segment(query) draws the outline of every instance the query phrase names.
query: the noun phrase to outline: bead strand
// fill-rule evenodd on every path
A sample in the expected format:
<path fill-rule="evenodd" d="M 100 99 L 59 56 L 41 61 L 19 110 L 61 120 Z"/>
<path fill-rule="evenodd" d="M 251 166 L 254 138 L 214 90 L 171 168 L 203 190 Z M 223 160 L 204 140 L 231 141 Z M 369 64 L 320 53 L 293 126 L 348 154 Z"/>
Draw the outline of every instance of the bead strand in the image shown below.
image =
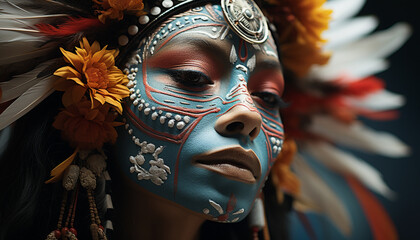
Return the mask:
<path fill-rule="evenodd" d="M 59 231 L 62 227 L 62 225 L 65 209 L 67 202 L 67 198 L 68 192 L 66 191 L 64 191 L 63 194 L 61 206 L 60 211 L 59 218 L 57 226 L 57 228 Z"/>

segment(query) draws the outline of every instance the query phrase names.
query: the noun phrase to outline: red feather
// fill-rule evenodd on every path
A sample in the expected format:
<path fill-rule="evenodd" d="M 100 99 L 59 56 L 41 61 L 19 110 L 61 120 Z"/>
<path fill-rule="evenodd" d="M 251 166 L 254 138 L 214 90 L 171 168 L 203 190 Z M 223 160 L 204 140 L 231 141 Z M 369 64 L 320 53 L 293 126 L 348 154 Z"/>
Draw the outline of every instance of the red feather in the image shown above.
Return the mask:
<path fill-rule="evenodd" d="M 385 88 L 385 84 L 384 84 L 383 80 L 380 79 L 373 76 L 358 80 L 360 81 L 355 81 L 349 84 L 342 90 L 342 94 L 347 95 L 355 96 L 359 96 L 362 97 Z"/>
<path fill-rule="evenodd" d="M 358 111 L 359 115 L 360 115 L 373 120 L 384 121 L 394 120 L 398 118 L 399 116 L 399 112 L 394 110 L 384 111 L 376 112 L 372 111 L 368 111 L 362 109 Z"/>
<path fill-rule="evenodd" d="M 315 240 L 317 239 L 315 231 L 311 224 L 309 219 L 308 218 L 303 212 L 297 211 L 296 210 L 297 216 L 299 220 L 303 226 L 306 232 L 311 240 Z"/>
<path fill-rule="evenodd" d="M 354 192 L 358 200 L 361 205 L 370 226 L 375 240 L 394 240 L 398 239 L 397 231 L 392 221 L 379 201 L 375 198 L 373 194 L 366 189 L 355 179 L 351 177 L 347 177 L 346 179 L 353 192 Z"/>
<path fill-rule="evenodd" d="M 39 24 L 35 25 L 39 30 L 42 33 L 48 36 L 53 37 L 62 37 L 85 31 L 85 30 L 101 26 L 102 24 L 98 19 L 94 18 L 70 18 L 65 22 L 57 26 L 56 27 L 49 24 Z"/>

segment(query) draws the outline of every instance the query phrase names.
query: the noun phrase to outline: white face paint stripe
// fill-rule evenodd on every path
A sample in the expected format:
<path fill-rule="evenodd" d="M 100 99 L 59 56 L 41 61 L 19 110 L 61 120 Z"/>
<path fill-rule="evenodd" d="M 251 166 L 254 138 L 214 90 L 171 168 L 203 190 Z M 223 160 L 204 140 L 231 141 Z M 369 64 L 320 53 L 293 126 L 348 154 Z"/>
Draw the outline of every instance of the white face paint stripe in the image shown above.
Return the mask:
<path fill-rule="evenodd" d="M 232 215 L 236 215 L 244 213 L 244 209 L 242 208 L 240 209 L 232 214 Z"/>
<path fill-rule="evenodd" d="M 248 69 L 243 65 L 237 65 L 236 68 L 237 69 L 242 70 L 246 75 L 248 73 Z"/>
<path fill-rule="evenodd" d="M 212 200 L 209 199 L 209 202 L 211 206 L 217 210 L 219 214 L 223 214 L 224 212 L 221 206 L 217 203 Z"/>
<path fill-rule="evenodd" d="M 249 69 L 251 73 L 254 69 L 256 64 L 256 57 L 255 55 L 253 56 L 249 59 L 247 63 L 247 66 Z"/>
<path fill-rule="evenodd" d="M 237 60 L 238 59 L 235 47 L 233 44 L 231 50 L 230 54 L 230 58 L 229 59 L 232 64 L 236 64 L 235 63 Z"/>

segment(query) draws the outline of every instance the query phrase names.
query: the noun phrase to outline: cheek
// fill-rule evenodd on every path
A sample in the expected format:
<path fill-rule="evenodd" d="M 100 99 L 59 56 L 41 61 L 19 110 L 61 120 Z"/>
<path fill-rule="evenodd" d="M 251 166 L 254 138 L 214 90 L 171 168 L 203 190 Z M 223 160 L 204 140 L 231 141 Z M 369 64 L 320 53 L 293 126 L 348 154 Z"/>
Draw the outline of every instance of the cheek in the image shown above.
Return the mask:
<path fill-rule="evenodd" d="M 135 83 L 130 90 L 132 94 L 128 103 L 128 108 L 126 112 L 131 122 L 145 135 L 150 138 L 156 139 L 162 142 L 167 142 L 180 145 L 187 139 L 196 126 L 203 118 L 212 113 L 216 113 L 220 110 L 217 106 L 220 99 L 214 92 L 218 87 L 217 83 L 210 89 L 203 92 L 195 92 L 179 86 L 170 79 L 170 77 L 158 71 L 145 69 L 142 64 L 137 65 L 138 71 L 134 80 Z"/>
<path fill-rule="evenodd" d="M 284 128 L 278 111 L 268 110 L 258 105 L 257 107 L 261 115 L 263 120 L 262 125 L 262 132 L 266 137 L 267 145 L 269 146 L 268 153 L 270 157 L 269 167 L 271 168 L 277 156 L 280 152 L 283 144 L 284 138 Z"/>

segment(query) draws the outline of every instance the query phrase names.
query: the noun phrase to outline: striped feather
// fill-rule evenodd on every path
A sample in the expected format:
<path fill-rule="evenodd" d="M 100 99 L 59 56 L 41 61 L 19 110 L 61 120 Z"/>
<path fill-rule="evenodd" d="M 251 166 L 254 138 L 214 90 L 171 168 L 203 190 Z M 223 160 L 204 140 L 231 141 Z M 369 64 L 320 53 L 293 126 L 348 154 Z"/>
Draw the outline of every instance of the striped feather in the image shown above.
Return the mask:
<path fill-rule="evenodd" d="M 38 104 L 51 94 L 54 90 L 53 85 L 54 85 L 55 77 L 51 76 L 42 79 L 36 84 L 32 87 L 26 91 L 9 106 L 5 111 L 0 114 L 0 130 L 6 127 L 21 117 L 31 110 Z"/>
<path fill-rule="evenodd" d="M 34 70 L 14 77 L 9 81 L 4 82 L 0 82 L 0 88 L 2 89 L 3 93 L 0 99 L 0 104 L 14 99 L 20 96 L 30 88 L 39 82 L 43 80 L 43 78 L 38 78 L 39 74 L 55 62 L 57 59 L 44 62 L 37 66 Z"/>
<path fill-rule="evenodd" d="M 405 100 L 404 96 L 390 92 L 386 90 L 382 90 L 377 92 L 369 94 L 369 95 L 363 98 L 349 98 L 345 100 L 350 106 L 373 111 L 383 111 L 395 109 L 401 107 L 405 104 Z"/>
<path fill-rule="evenodd" d="M 344 21 L 339 24 L 332 27 L 323 33 L 323 37 L 329 41 L 323 46 L 327 50 L 333 50 L 336 48 L 352 42 L 356 41 L 372 32 L 378 25 L 379 23 L 377 18 L 373 16 L 366 16 L 362 17 L 359 17 Z"/>
<path fill-rule="evenodd" d="M 312 78 L 321 79 L 324 81 L 328 81 L 335 80 L 343 76 L 349 76 L 354 79 L 376 74 L 388 68 L 388 64 L 384 59 L 397 50 L 405 43 L 412 33 L 411 27 L 405 23 L 399 23 L 386 30 L 378 32 L 354 42 L 352 42 L 334 50 L 334 52 L 328 64 L 321 67 L 313 68 L 309 76 Z"/>
<path fill-rule="evenodd" d="M 333 25 L 341 21 L 345 20 L 354 16 L 359 12 L 364 5 L 366 1 L 367 0 L 336 0 L 334 1 L 328 1 L 324 4 L 325 8 L 334 10 L 333 11 L 331 24 Z"/>
<path fill-rule="evenodd" d="M 338 121 L 329 116 L 319 115 L 311 117 L 311 123 L 308 127 L 308 131 L 325 138 L 332 142 L 353 148 L 390 157 L 400 157 L 407 156 L 410 151 L 409 147 L 391 134 L 386 132 L 378 132 L 365 126 L 360 122 L 356 121 L 350 124 L 346 124 Z"/>
<path fill-rule="evenodd" d="M 314 209 L 319 211 L 331 220 L 332 222 L 343 234 L 348 235 L 351 233 L 351 222 L 349 214 L 342 202 L 339 198 L 322 178 L 306 163 L 303 157 L 297 154 L 292 164 L 292 167 L 301 182 L 301 195 L 299 195 L 298 199 L 316 208 Z"/>
<path fill-rule="evenodd" d="M 374 191 L 382 195 L 391 199 L 395 197 L 395 193 L 389 188 L 383 180 L 380 172 L 367 163 L 351 154 L 340 150 L 336 147 L 324 142 L 312 142 L 305 145 L 304 149 L 318 161 L 331 170 L 344 176 L 352 176 Z"/>
<path fill-rule="evenodd" d="M 351 177 L 347 177 L 346 179 L 353 192 L 357 198 L 359 202 L 362 207 L 368 222 L 372 231 L 373 236 L 374 240 L 398 240 L 398 235 L 395 226 L 384 208 L 381 204 L 375 197 L 375 196 L 365 189 L 358 181 Z"/>

